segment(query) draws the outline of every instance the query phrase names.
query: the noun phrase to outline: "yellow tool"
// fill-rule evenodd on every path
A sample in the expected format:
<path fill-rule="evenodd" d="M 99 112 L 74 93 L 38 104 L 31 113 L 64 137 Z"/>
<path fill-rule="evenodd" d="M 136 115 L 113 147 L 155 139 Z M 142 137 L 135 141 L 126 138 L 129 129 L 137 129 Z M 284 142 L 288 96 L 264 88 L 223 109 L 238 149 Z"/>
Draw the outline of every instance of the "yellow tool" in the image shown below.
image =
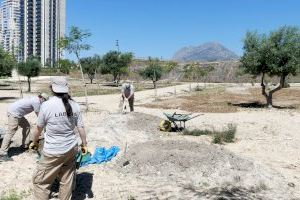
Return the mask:
<path fill-rule="evenodd" d="M 159 129 L 162 131 L 167 132 L 171 132 L 172 129 L 171 122 L 167 120 L 163 120 L 160 122 Z"/>

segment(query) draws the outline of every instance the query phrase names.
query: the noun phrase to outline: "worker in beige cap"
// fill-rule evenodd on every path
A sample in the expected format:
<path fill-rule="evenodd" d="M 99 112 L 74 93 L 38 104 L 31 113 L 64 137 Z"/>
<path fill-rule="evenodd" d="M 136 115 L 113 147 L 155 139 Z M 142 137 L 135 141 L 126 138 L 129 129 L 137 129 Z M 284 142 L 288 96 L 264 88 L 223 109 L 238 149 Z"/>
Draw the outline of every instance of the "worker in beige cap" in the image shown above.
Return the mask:
<path fill-rule="evenodd" d="M 81 149 L 83 153 L 87 152 L 86 145 L 87 147 L 86 135 L 82 118 L 79 104 L 70 98 L 67 80 L 65 77 L 53 77 L 51 80 L 51 89 L 54 96 L 42 105 L 38 117 L 36 130 L 33 135 L 33 142 L 30 146 L 30 149 L 38 149 L 38 140 L 44 128 L 46 129 L 44 136 L 44 146 L 43 146 L 41 159 L 33 176 L 33 184 L 34 200 L 48 200 L 51 186 L 56 179 L 60 180 L 59 197 L 60 200 L 71 200 L 72 196 L 72 190 L 74 187 L 74 183 L 76 168 L 76 162 L 75 158 L 78 151 L 78 141 L 74 129 L 77 128 L 81 141 Z"/>
<path fill-rule="evenodd" d="M 22 142 L 22 148 L 26 149 L 29 147 L 30 141 L 30 125 L 28 121 L 25 117 L 25 115 L 30 114 L 28 113 L 35 112 L 37 116 L 38 115 L 40 108 L 41 104 L 46 101 L 47 101 L 49 97 L 46 93 L 42 93 L 37 96 L 25 98 L 19 100 L 10 105 L 8 108 L 7 114 L 8 118 L 8 130 L 4 136 L 0 151 L 0 160 L 5 161 L 9 161 L 13 159 L 8 156 L 8 151 L 11 141 L 17 130 L 19 126 L 22 128 L 22 133 L 23 137 Z"/>

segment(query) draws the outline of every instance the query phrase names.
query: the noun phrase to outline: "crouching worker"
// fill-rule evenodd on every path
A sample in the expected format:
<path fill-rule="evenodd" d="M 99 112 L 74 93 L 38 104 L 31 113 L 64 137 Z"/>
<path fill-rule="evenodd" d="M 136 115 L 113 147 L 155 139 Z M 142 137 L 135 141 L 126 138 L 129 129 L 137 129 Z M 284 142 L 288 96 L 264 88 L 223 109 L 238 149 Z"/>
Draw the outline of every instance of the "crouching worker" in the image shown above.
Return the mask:
<path fill-rule="evenodd" d="M 53 93 L 53 97 L 42 105 L 37 121 L 37 128 L 34 134 L 34 140 L 29 149 L 38 149 L 38 140 L 44 127 L 46 130 L 44 134 L 44 146 L 42 151 L 42 155 L 35 172 L 33 176 L 34 194 L 34 200 L 48 200 L 51 186 L 56 179 L 60 180 L 59 197 L 60 200 L 71 200 L 72 196 L 72 192 L 76 171 L 76 162 L 75 158 L 78 151 L 78 141 L 74 129 L 77 128 L 82 142 L 82 149 L 86 149 L 87 141 L 81 114 L 79 104 L 72 100 L 68 93 L 69 91 L 67 80 L 65 77 L 54 77 L 51 81 L 51 88 Z"/>
<path fill-rule="evenodd" d="M 8 152 L 11 141 L 17 130 L 19 126 L 22 128 L 22 146 L 25 150 L 29 147 L 30 139 L 30 124 L 26 118 L 24 116 L 32 112 L 35 112 L 37 116 L 39 114 L 41 104 L 46 101 L 50 97 L 45 93 L 43 93 L 35 97 L 24 98 L 17 101 L 10 105 L 8 108 L 7 117 L 8 115 L 8 130 L 7 132 L 4 136 L 0 151 L 0 159 L 3 160 L 13 160 L 9 157 L 8 156 Z"/>
<path fill-rule="evenodd" d="M 122 95 L 123 105 L 125 102 L 126 99 L 129 103 L 130 111 L 133 112 L 134 110 L 134 86 L 130 83 L 131 82 L 127 80 L 126 82 L 122 84 L 122 90 L 121 88 Z"/>

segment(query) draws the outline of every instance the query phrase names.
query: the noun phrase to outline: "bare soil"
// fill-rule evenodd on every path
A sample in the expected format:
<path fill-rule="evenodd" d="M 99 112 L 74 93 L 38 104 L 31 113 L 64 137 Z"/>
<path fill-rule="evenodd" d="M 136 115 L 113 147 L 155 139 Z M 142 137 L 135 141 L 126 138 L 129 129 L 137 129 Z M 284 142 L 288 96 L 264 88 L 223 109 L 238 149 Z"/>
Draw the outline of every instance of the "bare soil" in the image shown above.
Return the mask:
<path fill-rule="evenodd" d="M 190 84 L 176 86 L 177 96 L 173 93 L 175 87 L 161 88 L 157 92 L 162 101 L 154 101 L 154 91 L 150 90 L 137 92 L 135 96 L 137 104 L 136 113 L 122 114 L 118 112 L 118 105 L 121 94 L 111 95 L 89 96 L 90 112 L 83 112 L 83 117 L 88 135 L 88 148 L 92 153 L 97 146 L 105 147 L 118 146 L 120 150 L 119 154 L 110 162 L 81 168 L 77 173 L 77 183 L 74 195 L 74 200 L 93 199 L 204 199 L 279 199 L 288 200 L 300 198 L 300 174 L 299 141 L 300 118 L 299 109 L 289 108 L 291 106 L 298 107 L 300 94 L 298 87 L 294 87 L 280 91 L 273 101 L 281 109 L 264 109 L 260 107 L 243 107 L 254 101 L 264 102 L 259 89 L 250 85 L 222 84 L 215 84 L 206 90 L 191 94 L 186 92 Z M 21 151 L 21 130 L 18 130 L 12 142 L 10 153 L 14 161 L 0 163 L 0 198 L 3 193 L 13 189 L 19 193 L 25 191 L 24 200 L 32 200 L 32 174 L 36 166 L 37 155 Z M 176 133 L 164 133 L 157 130 L 158 124 L 163 117 L 163 112 L 176 112 L 192 112 L 207 111 L 204 115 L 189 121 L 186 125 L 190 128 L 220 130 L 232 123 L 237 125 L 236 139 L 235 143 L 223 145 L 211 145 L 211 138 L 207 136 L 186 136 Z M 4 119 L 0 121 L 0 127 L 7 127 L 6 111 L 8 106 L 14 99 L 0 101 L 0 116 Z M 18 91 L 13 90 L 9 92 L 0 90 L 2 97 L 13 98 L 19 97 Z M 45 88 L 48 81 L 43 79 L 34 82 L 33 88 L 37 89 L 41 83 Z M 27 116 L 33 127 L 36 119 L 34 113 Z M 57 199 L 57 187 L 53 189 L 51 200 Z M 84 103 L 84 97 L 74 97 L 77 102 Z M 156 109 L 146 105 L 158 105 Z M 178 102 L 178 107 L 171 107 Z M 165 107 L 161 107 L 160 103 L 164 103 Z M 86 106 L 82 105 L 83 111 Z"/>
<path fill-rule="evenodd" d="M 193 112 L 220 113 L 224 113 L 237 112 L 241 108 L 260 108 L 265 107 L 265 99 L 261 93 L 260 88 L 253 88 L 240 90 L 240 88 L 234 88 L 230 90 L 220 87 L 218 88 L 208 88 L 198 92 L 194 92 L 190 95 L 180 96 L 142 105 L 144 107 L 150 108 L 171 109 L 178 109 Z M 281 108 L 300 109 L 300 104 L 299 100 L 300 98 L 300 89 L 285 88 L 274 94 L 273 102 L 275 107 Z"/>

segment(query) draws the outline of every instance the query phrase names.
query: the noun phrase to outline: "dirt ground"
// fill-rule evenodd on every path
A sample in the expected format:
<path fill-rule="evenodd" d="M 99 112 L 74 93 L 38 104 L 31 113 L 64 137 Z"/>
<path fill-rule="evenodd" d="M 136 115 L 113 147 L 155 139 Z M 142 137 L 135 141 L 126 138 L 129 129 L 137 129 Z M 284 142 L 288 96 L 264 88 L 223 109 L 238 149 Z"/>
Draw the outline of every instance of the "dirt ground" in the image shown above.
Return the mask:
<path fill-rule="evenodd" d="M 90 107 L 90 112 L 83 114 L 88 136 L 89 148 L 91 152 L 98 146 L 109 147 L 113 145 L 119 146 L 121 150 L 117 157 L 107 163 L 83 167 L 78 172 L 76 189 L 74 193 L 74 200 L 93 199 L 238 199 L 300 199 L 300 168 L 299 146 L 300 114 L 297 108 L 268 109 L 259 107 L 232 106 L 227 102 L 239 104 L 247 101 L 262 100 L 256 98 L 258 94 L 257 86 L 253 87 L 249 84 L 240 85 L 232 84 L 217 84 L 211 85 L 209 90 L 200 91 L 201 95 L 188 93 L 189 83 L 178 86 L 158 89 L 157 93 L 158 97 L 154 97 L 154 91 L 149 90 L 136 93 L 136 113 L 120 114 L 118 106 L 120 95 L 106 95 L 89 97 Z M 37 161 L 37 155 L 27 152 L 21 152 L 18 147 L 21 141 L 19 130 L 13 141 L 10 153 L 14 161 L 0 163 L 1 180 L 0 185 L 0 194 L 13 189 L 19 193 L 23 192 L 24 199 L 32 200 L 32 188 L 31 177 Z M 192 112 L 203 115 L 186 123 L 189 129 L 222 129 L 230 123 L 237 125 L 236 142 L 231 144 L 221 145 L 212 145 L 210 136 L 184 136 L 178 133 L 165 133 L 158 131 L 157 127 L 165 112 L 176 112 Z M 299 87 L 294 86 L 282 94 L 286 99 L 278 98 L 274 101 L 280 106 L 298 106 L 300 102 L 297 98 Z M 0 115 L 4 117 L 0 122 L 0 127 L 6 127 L 6 111 L 8 104 L 16 100 L 12 97 L 18 97 L 18 91 L 0 91 L 0 96 L 11 97 L 0 101 Z M 222 102 L 222 98 L 226 102 L 226 106 L 236 109 L 222 112 L 215 109 L 203 110 L 211 105 L 206 102 Z M 168 107 L 174 102 L 175 90 L 180 102 L 179 107 Z M 28 115 L 29 119 L 34 126 L 35 115 Z M 52 199 L 57 199 L 57 190 L 53 189 Z M 74 99 L 80 103 L 84 102 L 83 96 Z M 199 108 L 195 107 L 197 102 L 203 106 Z M 197 86 L 193 83 L 192 88 Z"/>
<path fill-rule="evenodd" d="M 261 88 L 255 87 L 248 89 L 245 87 L 228 87 L 230 88 L 212 86 L 204 89 L 201 91 L 194 92 L 192 95 L 185 96 L 187 95 L 171 98 L 165 99 L 143 105 L 143 107 L 151 108 L 172 109 L 179 109 L 192 112 L 219 113 L 223 113 L 238 112 L 240 108 L 263 108 L 266 103 L 265 98 L 261 94 Z M 300 89 L 296 88 L 285 88 L 274 94 L 274 107 L 281 109 L 300 109 Z"/>

